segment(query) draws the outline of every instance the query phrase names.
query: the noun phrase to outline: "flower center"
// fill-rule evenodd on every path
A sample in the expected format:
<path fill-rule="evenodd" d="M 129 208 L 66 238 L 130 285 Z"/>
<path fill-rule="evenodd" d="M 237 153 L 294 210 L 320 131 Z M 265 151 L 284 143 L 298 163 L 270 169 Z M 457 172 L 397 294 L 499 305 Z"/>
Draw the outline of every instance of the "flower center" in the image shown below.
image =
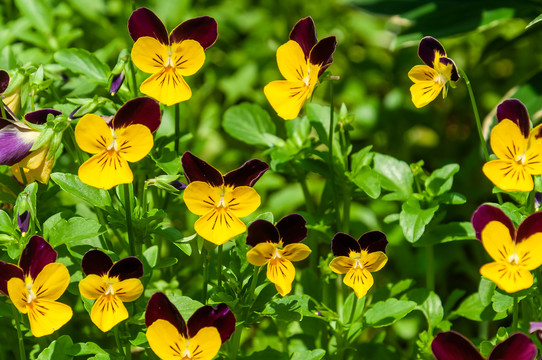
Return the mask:
<path fill-rule="evenodd" d="M 105 293 L 106 297 L 108 295 L 114 295 L 115 293 L 113 288 L 111 284 L 110 284 L 108 288 Z"/>
<path fill-rule="evenodd" d="M 513 253 L 513 254 L 509 256 L 508 261 L 509 263 L 513 265 L 517 265 L 519 262 L 519 258 L 516 252 Z"/>
<path fill-rule="evenodd" d="M 31 282 L 27 282 L 26 285 L 27 288 L 29 293 L 27 301 L 28 305 L 29 304 L 34 300 L 36 299 L 36 295 L 35 294 L 32 290 L 33 283 Z"/>
<path fill-rule="evenodd" d="M 281 255 L 278 248 L 276 248 L 274 254 L 272 258 L 273 260 L 276 259 L 280 259 L 281 257 Z"/>
<path fill-rule="evenodd" d="M 226 191 L 224 188 L 222 188 L 219 190 L 219 194 L 220 198 L 218 203 L 216 206 L 216 207 L 218 210 L 222 209 L 226 209 L 227 207 L 224 198 Z"/>
<path fill-rule="evenodd" d="M 113 151 L 118 152 L 117 139 L 117 135 L 114 130 L 114 129 L 111 128 L 111 132 L 113 140 L 112 141 L 108 146 L 107 149 L 109 151 Z"/>
<path fill-rule="evenodd" d="M 168 58 L 165 64 L 164 65 L 166 71 L 175 71 L 175 65 L 172 59 L 172 55 L 173 51 L 171 47 L 169 47 L 168 50 Z"/>
<path fill-rule="evenodd" d="M 434 80 L 438 85 L 442 86 L 446 83 L 446 79 L 444 75 L 443 74 L 439 74 Z"/>
<path fill-rule="evenodd" d="M 360 257 L 358 260 L 357 258 L 354 266 L 354 269 L 363 269 L 364 267 L 361 262 L 361 261 Z"/>
<path fill-rule="evenodd" d="M 526 161 L 526 157 L 524 152 L 523 154 L 520 155 L 514 160 L 518 163 L 522 165 L 524 165 Z"/>
<path fill-rule="evenodd" d="M 310 75 L 311 69 L 309 66 L 307 69 L 307 77 L 306 75 L 303 79 L 303 83 L 304 81 L 305 86 L 309 86 L 310 79 Z"/>
<path fill-rule="evenodd" d="M 181 356 L 182 356 L 182 359 L 180 360 L 188 360 L 192 359 L 191 354 L 189 350 L 189 341 L 191 340 L 187 340 L 186 343 L 186 347 L 184 351 Z"/>

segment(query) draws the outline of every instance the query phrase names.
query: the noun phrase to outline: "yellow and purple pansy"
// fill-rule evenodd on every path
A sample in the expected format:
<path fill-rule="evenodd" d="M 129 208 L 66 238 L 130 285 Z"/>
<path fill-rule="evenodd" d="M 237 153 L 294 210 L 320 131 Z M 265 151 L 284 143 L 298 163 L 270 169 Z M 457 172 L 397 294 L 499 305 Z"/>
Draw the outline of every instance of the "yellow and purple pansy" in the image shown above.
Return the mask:
<path fill-rule="evenodd" d="M 143 292 L 143 285 L 139 279 L 143 274 L 143 265 L 139 259 L 135 257 L 130 257 L 124 258 L 114 263 L 108 255 L 99 250 L 90 250 L 83 256 L 81 266 L 86 277 L 79 284 L 79 289 L 82 296 L 92 300 L 96 299 L 90 314 L 92 322 L 102 331 L 106 332 L 122 321 L 128 318 L 129 314 L 123 303 L 137 300 Z"/>
<path fill-rule="evenodd" d="M 113 118 L 106 118 L 93 114 L 86 114 L 78 122 L 75 129 L 75 138 L 77 143 L 82 150 L 94 155 L 79 167 L 78 174 L 81 181 L 86 184 L 98 188 L 109 189 L 120 184 L 133 182 L 133 174 L 127 162 L 137 162 L 147 155 L 153 147 L 153 133 L 157 130 L 161 121 L 160 105 L 154 100 L 146 97 L 140 97 L 129 101 L 121 107 Z"/>
<path fill-rule="evenodd" d="M 65 291 L 70 282 L 70 276 L 65 264 L 56 263 L 57 255 L 49 243 L 39 236 L 35 235 L 28 242 L 21 255 L 18 266 L 0 261 L 0 293 L 9 296 L 12 302 L 21 313 L 28 314 L 31 332 L 36 337 L 49 335 L 60 328 L 71 319 L 73 312 L 69 306 L 56 301 Z"/>
<path fill-rule="evenodd" d="M 229 339 L 235 330 L 236 318 L 226 304 L 221 303 L 214 307 L 208 305 L 198 308 L 186 323 L 178 310 L 164 294 L 160 292 L 154 294 L 149 301 L 145 313 L 145 322 L 147 329 L 146 337 L 153 352 L 163 360 L 176 359 L 211 360 L 215 357 L 223 343 Z"/>
<path fill-rule="evenodd" d="M 491 148 L 498 159 L 487 162 L 483 167 L 483 172 L 494 185 L 505 191 L 532 191 L 534 187 L 532 176 L 542 174 L 542 125 L 539 125 L 530 131 L 531 125 L 527 110 L 521 101 L 514 99 L 508 99 L 497 106 L 497 116 L 498 124 L 492 129 L 490 137 Z"/>
<path fill-rule="evenodd" d="M 142 93 L 152 97 L 162 103 L 169 106 L 189 99 L 193 93 L 182 76 L 189 76 L 194 74 L 203 66 L 205 59 L 205 50 L 214 44 L 218 36 L 216 22 L 212 17 L 203 16 L 187 20 L 179 25 L 168 35 L 166 28 L 160 19 L 150 10 L 146 8 L 139 8 L 132 13 L 128 22 L 128 27 L 130 35 L 135 42 L 131 54 L 134 64 L 141 70 L 152 75 L 141 84 L 140 89 Z"/>
<path fill-rule="evenodd" d="M 187 208 L 193 213 L 200 216 L 194 226 L 197 233 L 205 239 L 217 245 L 223 244 L 235 236 L 245 232 L 247 226 L 238 218 L 248 216 L 258 208 L 261 202 L 260 196 L 252 187 L 256 182 L 269 168 L 268 164 L 257 159 L 249 160 L 239 168 L 229 172 L 224 176 L 216 169 L 190 152 L 185 152 L 181 158 L 184 174 L 189 184 L 184 190 L 183 197 Z"/>
<path fill-rule="evenodd" d="M 408 76 L 415 83 L 410 88 L 413 103 L 417 108 L 421 108 L 435 99 L 442 90 L 444 99 L 447 94 L 447 86 L 452 82 L 454 83 L 459 80 L 459 76 L 457 67 L 454 61 L 448 57 L 443 46 L 433 37 L 428 36 L 423 38 L 420 42 L 418 50 L 418 55 L 425 65 L 416 65 L 409 71 Z"/>
<path fill-rule="evenodd" d="M 311 250 L 307 245 L 299 243 L 307 237 L 306 221 L 300 214 L 292 214 L 283 218 L 275 225 L 268 221 L 260 219 L 256 220 L 249 225 L 247 233 L 246 243 L 252 247 L 247 253 L 247 258 L 250 263 L 255 266 L 263 266 L 267 264 L 267 277 L 275 286 L 278 292 L 283 296 L 287 295 L 292 290 L 292 283 L 295 278 L 295 269 L 291 261 L 301 261 L 307 258 L 311 254 Z"/>
<path fill-rule="evenodd" d="M 285 80 L 273 81 L 264 87 L 264 93 L 273 108 L 282 119 L 289 120 L 296 118 L 305 102 L 310 98 L 320 75 L 331 65 L 337 42 L 335 36 L 331 36 L 318 41 L 314 22 L 310 16 L 298 21 L 290 33 L 290 40 L 278 48 L 276 56 L 279 69 Z"/>
<path fill-rule="evenodd" d="M 507 292 L 512 293 L 529 288 L 533 285 L 533 277 L 530 271 L 535 269 L 542 265 L 542 213 L 538 212 L 527 217 L 516 230 L 510 218 L 499 208 L 489 205 L 481 205 L 474 213 L 471 220 L 477 239 L 481 241 L 485 249 L 494 261 L 481 267 L 480 274 L 494 282 L 501 289 Z"/>
<path fill-rule="evenodd" d="M 472 343 L 462 335 L 454 331 L 439 332 L 433 340 L 431 344 L 431 349 L 436 360 L 484 360 L 484 358 Z M 496 345 L 491 352 L 487 360 L 534 360 L 537 354 L 537 348 L 527 335 L 520 333 L 514 333 L 505 340 Z"/>
<path fill-rule="evenodd" d="M 332 240 L 331 248 L 335 257 L 329 265 L 332 271 L 338 274 L 346 274 L 343 280 L 344 284 L 352 288 L 359 299 L 365 295 L 375 282 L 371 273 L 379 270 L 386 264 L 388 259 L 385 250 L 388 243 L 385 234 L 379 231 L 371 231 L 364 234 L 357 240 L 345 233 L 337 233 Z"/>

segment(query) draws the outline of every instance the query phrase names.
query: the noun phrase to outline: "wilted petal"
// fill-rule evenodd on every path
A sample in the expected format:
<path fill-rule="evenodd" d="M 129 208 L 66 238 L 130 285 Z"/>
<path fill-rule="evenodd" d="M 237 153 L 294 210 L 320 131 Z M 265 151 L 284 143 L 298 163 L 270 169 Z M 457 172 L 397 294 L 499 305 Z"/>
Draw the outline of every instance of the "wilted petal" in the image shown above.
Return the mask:
<path fill-rule="evenodd" d="M 370 231 L 363 234 L 358 240 L 361 249 L 365 250 L 366 252 L 370 253 L 378 251 L 385 253 L 385 250 L 388 243 L 386 236 L 383 232 L 379 231 Z"/>
<path fill-rule="evenodd" d="M 186 338 L 188 335 L 186 324 L 176 307 L 172 304 L 164 293 L 158 292 L 151 296 L 146 308 L 145 315 L 145 325 L 149 328 L 155 322 L 160 319 L 164 320 L 172 324 L 178 331 L 181 334 Z"/>
<path fill-rule="evenodd" d="M 126 160 L 121 157 L 115 152 L 110 152 L 104 151 L 101 153 L 93 156 L 79 167 L 78 174 L 81 181 L 86 184 L 98 188 L 109 189 L 119 184 L 130 183 L 133 181 L 133 174 Z"/>
<path fill-rule="evenodd" d="M 128 21 L 128 28 L 131 38 L 136 42 L 140 37 L 147 36 L 158 39 L 162 44 L 168 44 L 168 36 L 166 28 L 160 19 L 150 10 L 144 7 L 136 10 L 132 13 Z"/>
<path fill-rule="evenodd" d="M 251 223 L 248 227 L 247 233 L 246 244 L 253 247 L 261 243 L 270 242 L 278 244 L 280 236 L 277 228 L 273 224 L 268 221 L 260 219 L 257 219 Z"/>
<path fill-rule="evenodd" d="M 140 124 L 146 126 L 152 134 L 157 130 L 161 123 L 161 117 L 160 106 L 158 102 L 147 97 L 139 97 L 126 102 L 117 112 L 113 120 L 113 128 L 117 129 L 135 124 Z"/>
<path fill-rule="evenodd" d="M 152 75 L 141 84 L 140 89 L 141 92 L 151 97 L 168 106 L 190 99 L 192 93 L 190 88 L 181 75 L 173 69 L 168 69 L 164 68 L 164 69 Z"/>
<path fill-rule="evenodd" d="M 170 43 L 179 43 L 185 40 L 196 40 L 205 50 L 214 44 L 218 36 L 217 29 L 217 24 L 214 18 L 207 16 L 203 16 L 191 19 L 190 19 L 177 26 L 170 34 Z"/>
<path fill-rule="evenodd" d="M 113 262 L 109 256 L 103 252 L 99 250 L 91 250 L 86 252 L 82 259 L 81 266 L 84 274 L 87 275 L 94 274 L 100 276 L 107 274 L 113 265 Z"/>
<path fill-rule="evenodd" d="M 1 261 L 0 262 L 0 292 L 5 295 L 8 295 L 7 285 L 8 281 L 12 278 L 18 278 L 24 281 L 23 273 L 22 269 L 15 265 Z"/>
<path fill-rule="evenodd" d="M 352 268 L 345 275 L 343 280 L 344 284 L 352 288 L 358 298 L 365 296 L 367 292 L 372 286 L 374 284 L 374 280 L 371 274 L 368 270 L 359 268 Z"/>
<path fill-rule="evenodd" d="M 270 260 L 267 266 L 267 277 L 271 282 L 275 284 L 277 291 L 283 296 L 287 295 L 291 290 L 291 285 L 295 277 L 295 269 L 292 263 L 288 260 L 283 258 L 278 257 Z"/>
<path fill-rule="evenodd" d="M 91 320 L 101 331 L 106 332 L 122 321 L 128 318 L 129 314 L 122 301 L 116 295 L 102 295 L 97 299 L 92 308 L 91 313 Z"/>
<path fill-rule="evenodd" d="M 69 306 L 55 301 L 47 300 L 36 300 L 29 307 L 28 315 L 32 334 L 36 337 L 40 337 L 52 334 L 52 333 L 60 328 L 68 322 L 72 318 L 73 312 Z"/>
<path fill-rule="evenodd" d="M 70 282 L 70 275 L 68 270 L 64 264 L 54 262 L 46 265 L 38 275 L 33 282 L 32 289 L 37 299 L 42 300 L 44 299 L 53 301 L 58 299 L 66 290 Z"/>
<path fill-rule="evenodd" d="M 249 263 L 255 266 L 263 266 L 275 255 L 276 248 L 273 244 L 266 242 L 256 244 L 252 249 L 247 252 L 247 259 Z"/>
<path fill-rule="evenodd" d="M 302 49 L 306 59 L 308 59 L 311 50 L 317 42 L 317 36 L 315 26 L 313 19 L 309 16 L 298 21 L 292 30 L 289 36 L 290 40 L 292 40 L 298 43 Z"/>
<path fill-rule="evenodd" d="M 57 253 L 45 239 L 35 234 L 29 241 L 22 253 L 19 262 L 19 267 L 21 267 L 25 275 L 30 275 L 34 280 L 45 266 L 56 261 Z"/>
<path fill-rule="evenodd" d="M 509 338 L 498 344 L 495 347 L 488 358 L 488 360 L 531 360 L 535 359 L 537 352 L 536 345 L 532 342 L 528 336 L 522 333 L 511 334 Z"/>
<path fill-rule="evenodd" d="M 484 205 L 479 206 L 477 210 L 472 214 L 471 222 L 473 226 L 476 233 L 476 238 L 481 241 L 481 233 L 485 226 L 492 221 L 497 221 L 501 223 L 506 226 L 510 235 L 510 238 L 515 238 L 515 229 L 514 225 L 510 219 L 503 211 L 496 207 L 491 205 L 484 204 Z"/>
<path fill-rule="evenodd" d="M 292 214 L 282 218 L 276 225 L 276 227 L 279 233 L 283 243 L 283 245 L 298 243 L 304 240 L 307 236 L 306 220 L 302 216 L 298 214 Z"/>
<path fill-rule="evenodd" d="M 229 191 L 226 190 L 224 197 L 224 202 L 226 205 L 228 211 L 232 214 L 237 217 L 244 217 L 249 215 L 255 211 L 259 207 L 261 203 L 261 199 L 257 192 L 252 187 L 246 186 L 234 187 L 233 190 Z"/>
<path fill-rule="evenodd" d="M 331 244 L 331 248 L 334 256 L 348 257 L 351 252 L 361 253 L 360 243 L 353 238 L 353 237 L 347 234 L 339 232 L 333 238 Z"/>
<path fill-rule="evenodd" d="M 442 332 L 437 334 L 431 344 L 431 348 L 436 360 L 484 360 L 476 348 L 472 344 L 472 343 L 460 334 L 452 331 Z"/>
<path fill-rule="evenodd" d="M 278 115 L 285 120 L 295 119 L 298 115 L 305 102 L 310 96 L 312 94 L 312 90 L 302 81 L 293 81 L 279 80 L 277 81 L 272 81 L 264 87 L 264 92 L 269 102 Z"/>
<path fill-rule="evenodd" d="M 237 169 L 231 171 L 224 175 L 224 184 L 227 186 L 231 186 L 235 187 L 240 186 L 253 186 L 265 172 L 269 169 L 269 165 L 266 163 L 257 159 L 251 159 L 243 164 L 242 166 Z"/>
<path fill-rule="evenodd" d="M 206 182 L 213 186 L 220 186 L 224 184 L 224 180 L 220 172 L 215 168 L 206 162 L 189 152 L 185 152 L 181 159 L 184 174 L 189 183 L 191 182 L 198 181 Z"/>
<path fill-rule="evenodd" d="M 113 292 L 117 298 L 123 302 L 129 302 L 137 300 L 141 295 L 143 291 L 143 286 L 141 282 L 138 278 L 131 278 L 112 284 Z"/>
<path fill-rule="evenodd" d="M 507 99 L 497 106 L 496 118 L 499 122 L 505 119 L 510 120 L 518 125 L 523 136 L 526 138 L 529 136 L 529 131 L 531 126 L 529 118 L 528 112 L 525 106 L 520 100 L 516 99 Z"/>
<path fill-rule="evenodd" d="M 177 328 L 167 321 L 162 319 L 158 319 L 149 326 L 146 335 L 147 339 L 152 350 L 161 359 L 168 360 L 183 359 L 188 343 L 187 335 L 179 332 Z"/>
<path fill-rule="evenodd" d="M 292 261 L 301 261 L 305 259 L 309 256 L 312 251 L 307 245 L 299 243 L 293 243 L 285 246 L 283 250 L 281 255 L 286 259 Z"/>
<path fill-rule="evenodd" d="M 220 245 L 226 242 L 230 239 L 246 231 L 246 226 L 233 212 L 228 209 L 222 208 L 214 209 L 199 218 L 194 225 L 196 232 L 205 239 L 217 245 Z"/>
<path fill-rule="evenodd" d="M 533 284 L 533 277 L 531 273 L 523 267 L 511 264 L 507 262 L 493 262 L 482 266 L 479 273 L 492 281 L 501 289 L 509 293 L 514 293 L 518 291 L 530 288 Z"/>
<path fill-rule="evenodd" d="M 428 36 L 423 38 L 420 42 L 418 50 L 418 54 L 420 58 L 427 66 L 434 67 L 435 61 L 441 57 L 445 57 L 446 53 L 443 47 L 438 40 L 432 37 Z"/>
<path fill-rule="evenodd" d="M 200 308 L 191 316 L 187 323 L 190 338 L 194 338 L 202 328 L 209 327 L 213 327 L 217 329 L 220 335 L 221 341 L 223 343 L 229 339 L 235 330 L 236 318 L 232 312 L 225 303 L 220 303 L 214 308 L 208 305 Z"/>
<path fill-rule="evenodd" d="M 141 261 L 136 257 L 131 256 L 120 260 L 113 265 L 110 270 L 108 276 L 112 278 L 117 276 L 120 281 L 131 278 L 139 278 L 143 276 L 143 265 Z"/>

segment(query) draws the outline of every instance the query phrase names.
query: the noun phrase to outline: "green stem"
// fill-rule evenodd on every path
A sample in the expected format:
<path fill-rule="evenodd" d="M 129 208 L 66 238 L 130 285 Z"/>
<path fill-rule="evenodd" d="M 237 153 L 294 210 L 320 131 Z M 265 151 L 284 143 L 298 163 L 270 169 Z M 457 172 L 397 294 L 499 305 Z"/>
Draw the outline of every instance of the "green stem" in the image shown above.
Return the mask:
<path fill-rule="evenodd" d="M 28 183 L 28 179 L 27 181 L 25 173 L 24 171 L 24 168 L 20 166 L 19 165 L 19 169 L 21 177 L 21 179 L 24 187 L 25 185 L 25 188 Z"/>
<path fill-rule="evenodd" d="M 219 245 L 218 248 L 218 264 L 217 268 L 218 278 L 217 284 L 219 289 L 222 285 L 222 265 L 223 249 L 223 245 Z"/>
<path fill-rule="evenodd" d="M 119 353 L 122 357 L 126 358 L 120 337 L 118 327 L 119 329 L 119 325 L 118 325 L 114 327 L 114 333 L 116 345 Z"/>
<path fill-rule="evenodd" d="M 127 323 L 124 323 L 124 335 L 123 337 L 125 341 L 124 340 L 125 352 L 125 359 L 127 360 L 131 360 L 132 356 L 131 351 L 131 344 L 129 340 L 130 336 L 129 332 L 128 325 Z"/>
<path fill-rule="evenodd" d="M 175 134 L 174 145 L 174 149 L 177 154 L 179 153 L 180 145 L 180 141 L 181 137 L 180 132 L 180 104 L 178 103 L 176 104 L 175 105 L 175 113 L 174 124 Z"/>
<path fill-rule="evenodd" d="M 426 246 L 426 285 L 427 289 L 432 290 L 434 290 L 435 285 L 434 256 L 434 247 L 433 245 L 430 245 Z"/>
<path fill-rule="evenodd" d="M 134 65 L 133 60 L 130 60 L 131 79 L 132 81 L 132 89 L 134 97 L 135 98 L 137 98 L 139 94 L 138 93 L 137 83 L 136 76 L 135 66 Z"/>
<path fill-rule="evenodd" d="M 25 348 L 24 344 L 24 340 L 20 326 L 20 320 L 18 311 L 14 305 L 11 305 L 12 309 L 13 317 L 15 322 L 18 340 L 18 344 L 20 360 L 26 360 Z"/>
<path fill-rule="evenodd" d="M 209 262 L 206 249 L 204 248 L 202 249 L 203 261 L 203 279 L 202 298 L 202 302 L 203 304 L 207 304 L 207 289 L 208 283 L 209 271 L 208 266 L 209 268 Z"/>
<path fill-rule="evenodd" d="M 233 360 L 237 358 L 239 348 L 243 329 L 244 329 L 244 325 L 239 325 L 236 329 L 232 337 L 231 342 L 229 354 L 229 358 Z"/>
<path fill-rule="evenodd" d="M 513 310 L 513 319 L 512 326 L 513 332 L 516 332 L 518 328 L 518 314 L 519 310 L 518 301 L 518 297 L 517 292 L 515 295 L 514 293 Z"/>
<path fill-rule="evenodd" d="M 249 291 L 249 297 L 247 303 L 251 303 L 253 298 L 254 298 L 254 292 L 257 284 L 259 273 L 261 269 L 262 268 L 258 266 L 254 266 L 253 274 L 251 279 L 251 283 Z"/>
<path fill-rule="evenodd" d="M 344 299 L 343 292 L 342 279 L 342 275 L 337 275 L 336 282 L 336 296 L 337 308 L 336 308 L 340 324 L 344 321 L 343 317 Z"/>
<path fill-rule="evenodd" d="M 136 251 L 137 247 L 136 246 L 133 228 L 132 219 L 132 210 L 130 200 L 131 202 L 131 193 L 134 191 L 131 191 L 131 184 L 124 184 L 124 205 L 126 216 L 126 222 L 128 237 L 128 241 L 130 249 L 130 254 L 133 256 L 137 256 Z"/>
<path fill-rule="evenodd" d="M 328 162 L 329 160 L 330 175 L 329 177 L 331 185 L 331 189 L 336 215 L 336 228 L 340 223 L 340 214 L 338 208 L 338 203 L 336 191 L 333 160 L 333 142 L 335 126 L 334 125 L 334 100 L 333 81 L 329 80 L 330 97 L 329 136 L 328 142 L 329 156 Z"/>
<path fill-rule="evenodd" d="M 353 323 L 355 319 L 354 320 L 357 304 L 358 298 L 354 293 L 354 298 L 352 306 L 352 309 L 348 323 L 352 324 Z"/>

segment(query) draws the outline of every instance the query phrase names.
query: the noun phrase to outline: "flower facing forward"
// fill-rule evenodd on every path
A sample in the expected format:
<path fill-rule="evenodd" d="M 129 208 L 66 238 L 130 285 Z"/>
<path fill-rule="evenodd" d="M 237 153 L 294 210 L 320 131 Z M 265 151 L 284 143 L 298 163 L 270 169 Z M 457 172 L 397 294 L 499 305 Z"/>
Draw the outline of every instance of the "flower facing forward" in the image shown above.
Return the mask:
<path fill-rule="evenodd" d="M 484 358 L 472 343 L 462 335 L 453 331 L 439 332 L 432 342 L 431 347 L 434 357 L 438 360 L 484 360 Z M 516 333 L 511 335 L 505 340 L 494 347 L 487 359 L 490 360 L 534 360 L 537 353 L 537 348 L 527 335 L 520 333 Z"/>
<path fill-rule="evenodd" d="M 296 118 L 306 100 L 311 96 L 319 77 L 332 62 L 336 44 L 336 38 L 332 36 L 317 41 L 315 26 L 311 16 L 298 21 L 289 35 L 290 40 L 278 48 L 276 56 L 279 70 L 286 80 L 273 81 L 264 87 L 264 92 L 271 105 L 281 118 L 288 120 Z"/>
<path fill-rule="evenodd" d="M 278 292 L 283 296 L 287 295 L 291 291 L 292 283 L 295 278 L 295 269 L 291 261 L 300 261 L 306 259 L 312 251 L 307 245 L 299 243 L 306 238 L 307 234 L 306 221 L 301 215 L 295 214 L 291 214 L 281 219 L 275 226 L 268 221 L 259 219 L 252 222 L 248 228 L 246 242 L 253 248 L 247 252 L 247 258 L 250 263 L 255 266 L 263 266 L 267 264 L 267 277 L 275 286 Z"/>
<path fill-rule="evenodd" d="M 79 178 L 83 183 L 99 188 L 109 189 L 120 184 L 133 182 L 133 174 L 127 162 L 137 162 L 147 155 L 153 147 L 152 133 L 160 126 L 160 106 L 156 101 L 149 98 L 141 97 L 129 101 L 120 108 L 113 119 L 109 121 L 97 115 L 87 114 L 80 119 L 75 128 L 75 136 L 77 143 L 82 150 L 95 155 L 81 165 L 78 171 Z"/>
<path fill-rule="evenodd" d="M 346 274 L 343 280 L 344 284 L 352 288 L 358 298 L 365 296 L 367 292 L 372 286 L 374 282 L 371 272 L 375 272 L 381 269 L 386 263 L 388 259 L 385 253 L 385 250 L 388 243 L 385 234 L 379 231 L 372 231 L 364 234 L 356 241 L 353 237 L 344 233 L 337 233 L 332 240 L 332 252 L 335 257 L 331 262 L 329 266 L 336 274 Z"/>
<path fill-rule="evenodd" d="M 98 328 L 104 332 L 108 331 L 123 320 L 127 319 L 129 314 L 123 303 L 134 301 L 139 298 L 143 291 L 143 285 L 139 279 L 143 274 L 143 266 L 140 260 L 135 257 L 128 257 L 113 263 L 109 256 L 99 250 L 91 250 L 84 255 L 81 266 L 86 276 L 79 284 L 80 294 L 87 299 L 96 299 L 91 311 L 91 320 Z"/>
<path fill-rule="evenodd" d="M 157 356 L 164 360 L 184 359 L 201 360 L 210 360 L 214 358 L 223 343 L 229 339 L 235 330 L 236 318 L 226 304 L 220 303 L 214 308 L 208 305 L 199 308 L 189 319 L 187 324 L 175 306 L 169 300 L 165 294 L 159 292 L 153 295 L 149 301 L 145 313 L 145 323 L 148 329 L 146 335 L 148 341 L 151 348 Z"/>
<path fill-rule="evenodd" d="M 497 108 L 497 118 L 499 122 L 491 131 L 490 140 L 491 148 L 498 159 L 487 162 L 483 167 L 483 172 L 494 185 L 505 191 L 532 191 L 534 186 L 532 175 L 542 175 L 542 124 L 530 131 L 530 122 L 527 110 L 519 100 L 509 99 L 500 104 Z"/>
<path fill-rule="evenodd" d="M 141 84 L 140 91 L 166 105 L 172 105 L 187 100 L 191 97 L 191 90 L 183 78 L 194 74 L 201 68 L 205 60 L 205 50 L 215 43 L 217 36 L 217 23 L 213 18 L 206 16 L 199 17 L 188 20 L 177 26 L 169 35 L 163 23 L 153 12 L 146 8 L 139 8 L 133 12 L 129 19 L 128 26 L 130 35 L 135 42 L 131 54 L 134 64 L 141 70 L 152 75 Z"/>
<path fill-rule="evenodd" d="M 245 232 L 247 226 L 238 218 L 250 215 L 259 207 L 261 201 L 260 197 L 252 187 L 261 176 L 266 172 L 269 167 L 266 163 L 256 159 L 250 160 L 237 169 L 230 172 L 223 176 L 218 170 L 189 152 L 185 152 L 182 157 L 182 164 L 185 176 L 189 183 L 183 194 L 184 201 L 189 210 L 200 217 L 194 225 L 196 232 L 205 239 L 217 245 L 221 245 L 235 236 Z"/>
<path fill-rule="evenodd" d="M 70 275 L 65 265 L 55 262 L 58 254 L 52 248 L 42 237 L 35 235 L 29 241 L 21 255 L 18 266 L 0 261 L 0 293 L 8 295 L 15 306 L 21 313 L 28 314 L 31 332 L 35 337 L 39 337 L 51 334 L 60 328 L 72 318 L 72 310 L 69 306 L 56 301 L 64 292 L 70 283 Z"/>
<path fill-rule="evenodd" d="M 525 219 L 516 230 L 511 220 L 499 208 L 489 205 L 481 205 L 474 213 L 472 217 L 472 223 L 478 239 L 482 241 L 483 246 L 494 261 L 483 266 L 480 270 L 480 274 L 496 283 L 498 287 L 507 292 L 512 293 L 529 288 L 533 285 L 533 277 L 530 271 L 535 269 L 542 265 L 542 212 L 534 213 Z"/>
<path fill-rule="evenodd" d="M 427 36 L 423 38 L 420 42 L 418 50 L 418 55 L 425 65 L 416 65 L 409 71 L 408 76 L 415 83 L 410 88 L 413 103 L 417 108 L 421 108 L 435 99 L 442 90 L 444 99 L 446 97 L 448 84 L 452 84 L 459 80 L 458 70 L 453 60 L 447 57 L 444 47 L 435 38 Z"/>

